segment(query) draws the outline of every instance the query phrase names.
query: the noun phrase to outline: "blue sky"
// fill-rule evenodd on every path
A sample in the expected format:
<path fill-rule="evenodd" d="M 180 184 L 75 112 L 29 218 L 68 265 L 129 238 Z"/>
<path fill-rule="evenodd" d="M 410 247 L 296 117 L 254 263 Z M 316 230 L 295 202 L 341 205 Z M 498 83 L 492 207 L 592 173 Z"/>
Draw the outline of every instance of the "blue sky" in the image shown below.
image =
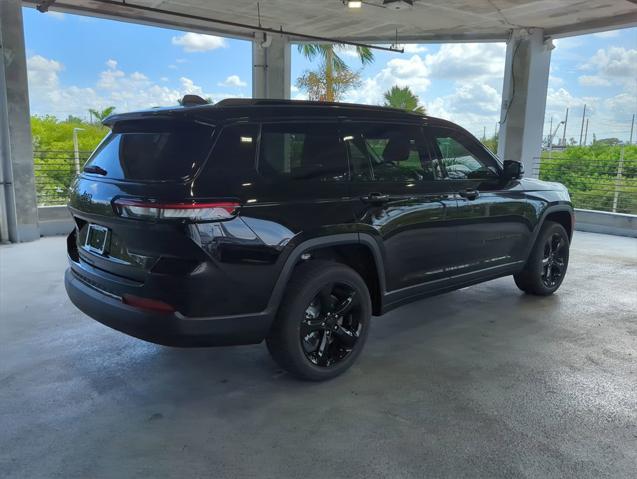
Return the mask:
<path fill-rule="evenodd" d="M 52 114 L 62 118 L 70 114 L 86 117 L 88 108 L 102 108 L 113 104 L 120 111 L 175 104 L 177 99 L 187 92 L 208 96 L 216 100 L 227 97 L 251 95 L 251 46 L 249 42 L 52 12 L 42 14 L 33 9 L 24 8 L 31 108 L 33 114 Z M 412 88 L 430 114 L 456 121 L 481 137 L 485 127 L 488 136 L 492 135 L 499 117 L 505 48 L 503 43 L 408 45 L 404 54 L 375 51 L 375 63 L 362 69 L 351 49 L 345 49 L 341 54 L 361 76 L 361 86 L 348 93 L 343 100 L 373 104 L 382 104 L 382 93 L 395 84 Z M 567 136 L 578 138 L 583 106 L 587 105 L 590 141 L 594 132 L 598 138 L 613 136 L 628 139 L 631 117 L 637 110 L 637 28 L 633 28 L 556 40 L 552 55 L 551 75 L 547 97 L 546 134 L 551 116 L 556 123 L 563 119 L 565 108 L 570 108 Z M 292 48 L 292 82 L 313 65 Z M 305 93 L 293 87 L 292 97 L 303 98 Z"/>

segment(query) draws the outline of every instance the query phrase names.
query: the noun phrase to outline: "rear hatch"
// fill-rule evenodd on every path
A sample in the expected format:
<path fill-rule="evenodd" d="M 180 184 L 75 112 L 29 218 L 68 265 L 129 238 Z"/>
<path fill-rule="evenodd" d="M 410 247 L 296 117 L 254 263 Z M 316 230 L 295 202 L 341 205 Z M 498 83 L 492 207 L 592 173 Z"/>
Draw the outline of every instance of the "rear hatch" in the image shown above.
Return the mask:
<path fill-rule="evenodd" d="M 77 227 L 69 242 L 69 256 L 76 262 L 136 284 L 142 283 L 150 271 L 161 274 L 162 270 L 186 274 L 205 259 L 205 254 L 192 239 L 197 230 L 191 227 L 193 221 L 211 221 L 234 214 L 234 204 L 224 198 L 198 198 L 193 196 L 193 179 L 206 161 L 212 146 L 214 126 L 192 120 L 157 119 L 118 121 L 90 158 L 73 186 L 69 205 Z"/>

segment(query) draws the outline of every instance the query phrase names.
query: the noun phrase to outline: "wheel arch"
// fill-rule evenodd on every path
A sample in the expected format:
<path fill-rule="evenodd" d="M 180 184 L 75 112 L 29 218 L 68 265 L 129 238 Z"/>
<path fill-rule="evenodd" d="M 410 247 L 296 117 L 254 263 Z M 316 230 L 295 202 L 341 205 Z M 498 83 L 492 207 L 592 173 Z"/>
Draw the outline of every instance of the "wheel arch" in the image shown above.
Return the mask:
<path fill-rule="evenodd" d="M 528 259 L 529 256 L 537 240 L 540 231 L 546 221 L 555 221 L 563 225 L 565 228 L 569 237 L 569 241 L 571 240 L 574 228 L 574 209 L 568 204 L 555 204 L 553 205 L 549 205 L 542 213 L 533 232 L 531 240 L 529 243 L 524 257 Z"/>
<path fill-rule="evenodd" d="M 381 315 L 385 286 L 384 265 L 379 245 L 370 235 L 362 233 L 345 233 L 310 239 L 302 242 L 293 249 L 286 259 L 273 290 L 268 307 L 273 317 L 278 310 L 287 286 L 297 264 L 305 259 L 301 258 L 305 254 L 310 254 L 312 259 L 330 259 L 345 264 L 355 270 L 367 284 L 372 302 L 372 314 Z"/>
<path fill-rule="evenodd" d="M 573 233 L 574 227 L 574 215 L 571 209 L 567 208 L 554 208 L 547 212 L 544 216 L 542 223 L 543 224 L 547 221 L 553 221 L 563 226 L 567 233 L 570 241 L 572 240 Z"/>

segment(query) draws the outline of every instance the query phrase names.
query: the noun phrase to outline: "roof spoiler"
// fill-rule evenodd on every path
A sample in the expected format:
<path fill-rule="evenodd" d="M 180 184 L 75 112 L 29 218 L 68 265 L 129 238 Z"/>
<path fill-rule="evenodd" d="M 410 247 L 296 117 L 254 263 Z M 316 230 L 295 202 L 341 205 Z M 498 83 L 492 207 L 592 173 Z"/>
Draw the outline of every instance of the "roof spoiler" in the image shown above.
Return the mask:
<path fill-rule="evenodd" d="M 185 94 L 180 103 L 182 106 L 187 107 L 202 105 L 206 105 L 210 103 L 203 98 L 197 95 L 189 94 Z"/>

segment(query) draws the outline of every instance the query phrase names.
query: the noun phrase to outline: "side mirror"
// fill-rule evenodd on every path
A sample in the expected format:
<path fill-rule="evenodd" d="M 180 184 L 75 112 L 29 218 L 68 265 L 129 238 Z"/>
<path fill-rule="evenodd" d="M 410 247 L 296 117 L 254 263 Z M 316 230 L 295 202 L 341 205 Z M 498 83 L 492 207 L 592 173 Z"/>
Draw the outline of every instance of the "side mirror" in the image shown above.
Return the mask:
<path fill-rule="evenodd" d="M 509 181 L 522 178 L 524 173 L 524 168 L 521 162 L 510 160 L 505 160 L 503 166 L 503 170 L 502 177 L 504 181 Z"/>

